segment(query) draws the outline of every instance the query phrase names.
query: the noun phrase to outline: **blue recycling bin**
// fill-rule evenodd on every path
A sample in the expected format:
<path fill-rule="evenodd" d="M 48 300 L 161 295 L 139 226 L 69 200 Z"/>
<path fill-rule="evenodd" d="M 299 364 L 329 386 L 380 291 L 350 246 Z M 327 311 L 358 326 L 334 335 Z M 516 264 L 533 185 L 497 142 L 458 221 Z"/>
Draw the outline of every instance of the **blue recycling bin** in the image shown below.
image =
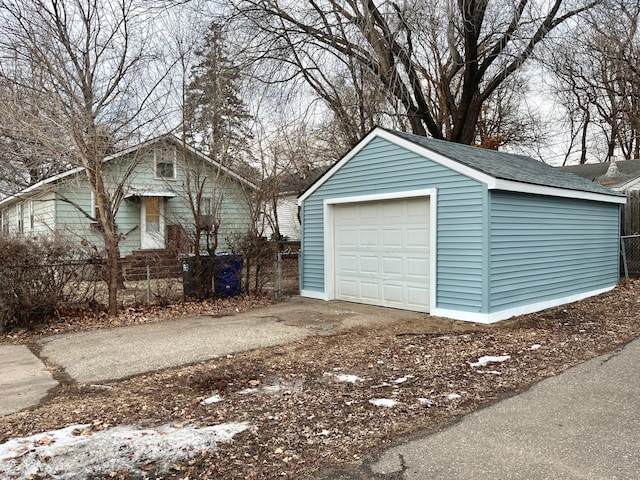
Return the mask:
<path fill-rule="evenodd" d="M 239 295 L 242 289 L 241 274 L 242 274 L 243 260 L 241 254 L 231 254 L 219 253 L 215 255 L 213 276 L 214 290 L 214 295 L 219 296 L 227 297 Z"/>

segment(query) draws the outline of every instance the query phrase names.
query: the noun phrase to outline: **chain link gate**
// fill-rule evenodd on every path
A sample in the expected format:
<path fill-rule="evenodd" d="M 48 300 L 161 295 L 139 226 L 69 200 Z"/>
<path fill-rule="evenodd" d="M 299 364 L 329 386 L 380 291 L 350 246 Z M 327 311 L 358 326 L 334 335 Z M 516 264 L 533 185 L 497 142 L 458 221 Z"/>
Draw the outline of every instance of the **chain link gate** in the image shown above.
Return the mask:
<path fill-rule="evenodd" d="M 298 295 L 300 291 L 299 288 L 299 252 L 286 249 L 283 251 L 278 251 L 275 256 L 274 277 L 274 287 L 276 300 L 284 296 L 291 295 Z"/>

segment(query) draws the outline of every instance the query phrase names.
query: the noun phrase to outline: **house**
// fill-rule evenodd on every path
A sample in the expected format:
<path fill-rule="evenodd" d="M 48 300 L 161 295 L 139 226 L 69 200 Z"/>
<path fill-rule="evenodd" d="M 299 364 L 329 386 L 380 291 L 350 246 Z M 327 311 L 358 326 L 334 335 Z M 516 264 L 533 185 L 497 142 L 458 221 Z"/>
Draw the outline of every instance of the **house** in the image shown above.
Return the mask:
<path fill-rule="evenodd" d="M 122 184 L 122 198 L 116 218 L 120 239 L 120 252 L 123 257 L 140 252 L 161 251 L 170 246 L 183 252 L 190 251 L 195 221 L 188 199 L 189 188 L 195 191 L 197 181 L 204 185 L 199 223 L 211 222 L 213 213 L 217 213 L 220 222 L 219 251 L 233 248 L 233 242 L 247 232 L 252 218 L 250 211 L 251 198 L 257 187 L 230 169 L 218 164 L 172 135 L 164 135 L 104 158 L 103 175 L 106 189 L 113 193 L 117 185 Z M 29 187 L 13 196 L 0 200 L 0 220 L 2 233 L 27 236 L 61 234 L 75 244 L 101 249 L 102 242 L 97 223 L 89 217 L 97 218 L 94 197 L 83 168 L 74 168 Z"/>
<path fill-rule="evenodd" d="M 492 151 L 383 129 L 375 128 L 299 197 L 302 219 L 301 296 L 328 300 L 335 299 L 418 311 L 461 320 L 488 323 L 570 302 L 611 290 L 619 279 L 619 209 L 626 197 L 602 186 L 524 156 Z"/>
<path fill-rule="evenodd" d="M 328 169 L 324 168 L 312 168 L 305 172 L 288 173 L 283 175 L 274 182 L 278 184 L 278 193 L 275 199 L 275 207 L 268 202 L 265 206 L 265 214 L 262 219 L 263 221 L 263 236 L 269 239 L 275 238 L 276 224 L 280 234 L 283 239 L 288 242 L 299 243 L 301 239 L 299 209 L 297 199 L 299 195 L 321 176 Z"/>
<path fill-rule="evenodd" d="M 622 217 L 621 234 L 626 235 L 640 234 L 640 160 L 634 160 L 614 161 L 599 163 L 590 163 L 559 167 L 564 170 L 627 195 L 627 203 L 622 209 Z"/>

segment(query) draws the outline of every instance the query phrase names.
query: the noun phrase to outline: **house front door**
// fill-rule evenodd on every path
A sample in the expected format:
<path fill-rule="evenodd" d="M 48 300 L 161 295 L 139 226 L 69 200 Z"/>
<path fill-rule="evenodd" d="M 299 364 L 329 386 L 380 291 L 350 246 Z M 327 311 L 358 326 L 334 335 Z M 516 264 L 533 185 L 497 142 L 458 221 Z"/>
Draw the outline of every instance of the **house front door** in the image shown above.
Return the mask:
<path fill-rule="evenodd" d="M 162 197 L 142 197 L 141 206 L 141 249 L 165 249 L 165 205 Z"/>

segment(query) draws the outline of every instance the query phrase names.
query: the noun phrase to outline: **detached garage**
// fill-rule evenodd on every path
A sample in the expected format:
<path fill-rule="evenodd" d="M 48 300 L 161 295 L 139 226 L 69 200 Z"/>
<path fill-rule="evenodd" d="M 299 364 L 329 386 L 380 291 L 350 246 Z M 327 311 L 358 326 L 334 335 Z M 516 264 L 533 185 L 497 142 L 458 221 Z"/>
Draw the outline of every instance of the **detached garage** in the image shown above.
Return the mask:
<path fill-rule="evenodd" d="M 528 157 L 487 150 L 376 128 L 300 197 L 302 227 L 301 296 L 329 300 L 335 299 L 412 310 L 463 320 L 488 323 L 582 299 L 614 288 L 619 278 L 619 207 L 626 202 L 623 195 Z"/>

